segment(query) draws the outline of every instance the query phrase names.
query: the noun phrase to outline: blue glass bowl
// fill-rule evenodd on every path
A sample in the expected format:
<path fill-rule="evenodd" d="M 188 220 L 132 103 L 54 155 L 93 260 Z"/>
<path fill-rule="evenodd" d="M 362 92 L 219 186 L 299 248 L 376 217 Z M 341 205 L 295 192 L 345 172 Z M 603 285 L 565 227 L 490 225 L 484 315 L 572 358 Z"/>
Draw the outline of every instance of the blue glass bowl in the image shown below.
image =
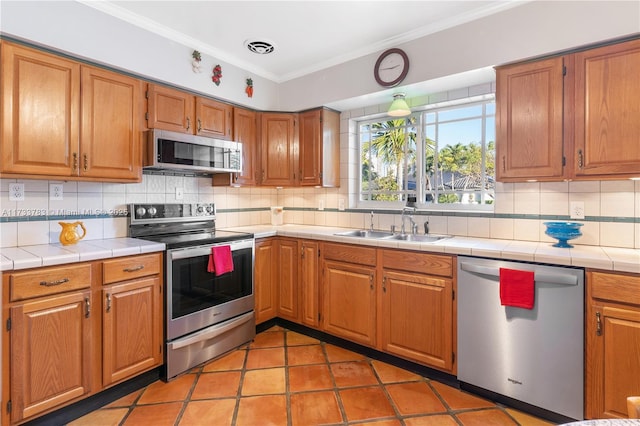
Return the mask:
<path fill-rule="evenodd" d="M 574 239 L 582 235 L 580 228 L 584 224 L 573 222 L 559 222 L 546 222 L 542 223 L 547 227 L 545 234 L 558 240 L 558 243 L 552 245 L 555 247 L 568 248 L 574 247 L 566 242 L 569 240 Z"/>

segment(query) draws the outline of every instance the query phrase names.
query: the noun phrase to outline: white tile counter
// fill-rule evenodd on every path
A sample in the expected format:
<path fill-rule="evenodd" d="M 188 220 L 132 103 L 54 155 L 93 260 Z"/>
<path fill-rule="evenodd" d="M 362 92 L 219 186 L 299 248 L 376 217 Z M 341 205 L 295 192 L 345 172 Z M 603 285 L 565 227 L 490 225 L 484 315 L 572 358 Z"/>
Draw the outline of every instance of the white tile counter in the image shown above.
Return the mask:
<path fill-rule="evenodd" d="M 58 243 L 4 248 L 0 249 L 0 270 L 5 271 L 78 262 L 162 251 L 166 248 L 164 244 L 133 238 L 115 238 L 101 240 L 81 241 L 75 245 L 64 246 Z"/>
<path fill-rule="evenodd" d="M 590 246 L 574 244 L 574 248 L 555 248 L 548 242 L 539 242 L 463 237 L 454 237 L 441 240 L 434 243 L 426 243 L 370 239 L 333 235 L 336 233 L 351 230 L 346 228 L 300 225 L 285 225 L 279 226 L 258 225 L 224 229 L 231 231 L 251 232 L 258 238 L 277 236 L 285 236 L 382 247 L 396 248 L 504 259 L 509 260 L 537 262 L 560 265 L 566 265 L 624 272 L 640 273 L 640 250 L 597 246 Z"/>

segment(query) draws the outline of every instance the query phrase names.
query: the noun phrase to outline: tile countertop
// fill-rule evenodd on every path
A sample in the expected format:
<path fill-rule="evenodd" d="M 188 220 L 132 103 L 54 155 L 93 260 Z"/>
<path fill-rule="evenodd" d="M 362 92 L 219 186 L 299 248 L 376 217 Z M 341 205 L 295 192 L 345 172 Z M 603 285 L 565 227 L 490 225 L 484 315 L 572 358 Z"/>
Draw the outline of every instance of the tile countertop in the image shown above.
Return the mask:
<path fill-rule="evenodd" d="M 441 253 L 505 259 L 511 260 L 575 266 L 622 272 L 640 273 L 640 250 L 610 247 L 590 246 L 574 244 L 574 248 L 556 248 L 549 242 L 539 242 L 461 237 L 454 237 L 441 240 L 434 243 L 426 243 L 369 239 L 334 235 L 335 233 L 348 231 L 351 229 L 322 226 L 292 225 L 273 226 L 268 225 L 258 225 L 224 229 L 231 231 L 251 232 L 258 238 L 274 236 L 285 236 L 382 247 L 407 249 Z"/>
<path fill-rule="evenodd" d="M 162 251 L 166 248 L 164 244 L 132 238 L 115 238 L 98 240 L 81 241 L 74 245 L 64 246 L 58 243 L 4 248 L 0 249 L 0 270 L 4 271 L 24 269 L 43 266 L 47 266 L 124 256 Z"/>

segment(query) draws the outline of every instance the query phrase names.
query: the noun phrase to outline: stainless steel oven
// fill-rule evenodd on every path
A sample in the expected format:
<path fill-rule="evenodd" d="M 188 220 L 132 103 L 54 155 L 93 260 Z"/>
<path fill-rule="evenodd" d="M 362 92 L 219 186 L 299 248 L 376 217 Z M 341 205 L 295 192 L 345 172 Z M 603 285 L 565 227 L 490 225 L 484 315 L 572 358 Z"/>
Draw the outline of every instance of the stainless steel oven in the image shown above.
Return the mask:
<path fill-rule="evenodd" d="M 253 267 L 254 263 L 254 237 L 250 234 L 215 230 L 215 206 L 211 204 L 143 204 L 130 206 L 130 236 L 165 243 L 167 249 L 165 255 L 165 379 L 170 379 L 201 363 L 216 357 L 249 341 L 255 336 Z M 233 271 L 218 275 L 207 270 L 213 247 L 228 245 L 233 266 Z"/>

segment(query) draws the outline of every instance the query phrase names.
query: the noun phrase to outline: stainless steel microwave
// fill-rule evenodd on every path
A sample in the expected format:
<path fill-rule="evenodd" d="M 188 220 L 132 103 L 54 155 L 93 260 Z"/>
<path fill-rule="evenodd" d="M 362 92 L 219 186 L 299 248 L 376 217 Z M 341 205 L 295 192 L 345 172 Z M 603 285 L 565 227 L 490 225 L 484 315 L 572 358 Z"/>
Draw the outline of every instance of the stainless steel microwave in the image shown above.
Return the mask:
<path fill-rule="evenodd" d="M 209 174 L 229 172 L 233 173 L 240 172 L 242 168 L 242 144 L 237 142 L 156 129 L 145 131 L 146 148 L 144 168 L 150 170 L 182 171 L 187 173 L 202 174 Z"/>

